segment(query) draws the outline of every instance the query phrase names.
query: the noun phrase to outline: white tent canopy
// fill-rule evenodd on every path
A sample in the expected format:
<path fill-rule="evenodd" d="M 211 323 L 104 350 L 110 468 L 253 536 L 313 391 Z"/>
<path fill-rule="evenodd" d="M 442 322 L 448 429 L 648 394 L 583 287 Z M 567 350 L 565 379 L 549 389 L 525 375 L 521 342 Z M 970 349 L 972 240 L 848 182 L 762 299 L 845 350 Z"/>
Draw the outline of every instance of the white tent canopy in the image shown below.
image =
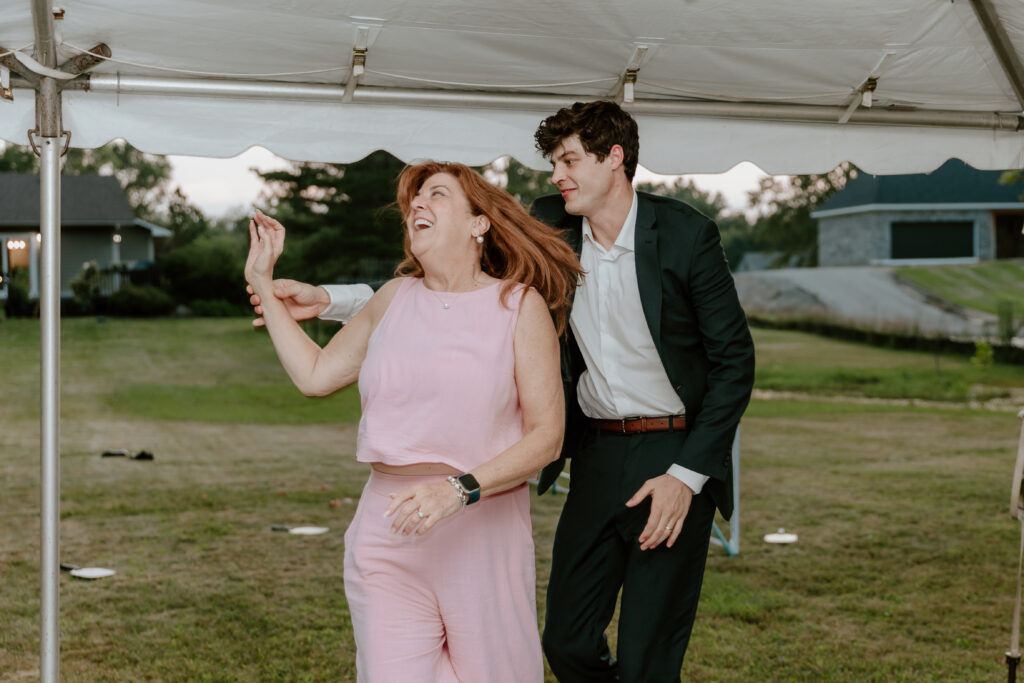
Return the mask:
<path fill-rule="evenodd" d="M 482 164 L 506 153 L 537 167 L 546 166 L 533 150 L 531 136 L 540 118 L 575 100 L 616 97 L 634 114 L 641 126 L 641 164 L 658 173 L 719 172 L 747 159 L 770 173 L 824 172 L 847 160 L 872 173 L 921 172 L 955 156 L 981 169 L 1024 168 L 1024 65 L 1024 3 L 1020 0 L 776 0 L 772 3 L 731 0 L 159 0 L 68 0 L 55 8 L 51 0 L 8 0 L 0 6 L 0 138 L 17 143 L 31 142 L 40 152 L 42 261 L 41 322 L 41 594 L 40 679 L 48 683 L 59 681 L 59 352 L 60 154 L 65 142 L 88 149 L 121 137 L 152 153 L 231 157 L 256 144 L 289 159 L 350 162 L 383 148 L 405 159 L 432 158 Z"/>
<path fill-rule="evenodd" d="M 383 147 L 405 159 L 434 158 L 481 164 L 507 153 L 538 168 L 545 165 L 533 150 L 531 134 L 542 117 L 571 101 L 623 95 L 641 125 L 641 163 L 657 173 L 719 172 L 747 159 L 770 173 L 823 172 L 848 159 L 874 174 L 932 170 L 951 156 L 983 169 L 1024 167 L 1024 137 L 1017 131 L 1024 102 L 1024 4 L 1018 0 L 827 0 L 756 3 L 745 0 L 447 0 L 435 2 L 398 0 L 196 0 L 166 1 L 66 0 L 54 25 L 58 65 L 102 43 L 111 57 L 64 86 L 64 127 L 75 147 L 95 147 L 119 137 L 148 152 L 228 157 L 258 144 L 288 159 L 349 162 Z M 0 138 L 22 144 L 36 124 L 32 92 L 26 88 L 36 72 L 16 53 L 0 59 L 13 68 L 14 102 L 0 102 Z M 0 47 L 31 57 L 35 38 L 30 0 L 0 6 Z M 354 77 L 353 64 L 363 58 L 365 71 Z"/>

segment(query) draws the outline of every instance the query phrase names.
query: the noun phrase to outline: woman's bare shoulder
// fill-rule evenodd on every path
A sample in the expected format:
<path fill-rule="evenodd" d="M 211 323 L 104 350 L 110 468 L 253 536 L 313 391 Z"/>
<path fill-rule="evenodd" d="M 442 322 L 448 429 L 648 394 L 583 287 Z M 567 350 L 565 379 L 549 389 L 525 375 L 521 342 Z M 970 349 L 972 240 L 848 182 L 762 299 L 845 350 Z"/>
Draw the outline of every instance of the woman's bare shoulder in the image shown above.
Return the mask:
<path fill-rule="evenodd" d="M 390 299 L 398 290 L 404 282 L 412 279 L 411 277 L 395 277 L 384 284 L 376 291 L 374 296 L 381 295 Z"/>
<path fill-rule="evenodd" d="M 538 326 L 545 327 L 552 324 L 550 313 L 546 302 L 536 289 L 532 287 L 526 287 L 521 300 L 518 319 L 520 329 L 524 326 L 534 329 Z"/>
<path fill-rule="evenodd" d="M 407 277 L 396 277 L 383 285 L 375 292 L 368 302 L 367 306 L 374 318 L 379 318 L 386 310 L 403 284 L 412 278 Z"/>

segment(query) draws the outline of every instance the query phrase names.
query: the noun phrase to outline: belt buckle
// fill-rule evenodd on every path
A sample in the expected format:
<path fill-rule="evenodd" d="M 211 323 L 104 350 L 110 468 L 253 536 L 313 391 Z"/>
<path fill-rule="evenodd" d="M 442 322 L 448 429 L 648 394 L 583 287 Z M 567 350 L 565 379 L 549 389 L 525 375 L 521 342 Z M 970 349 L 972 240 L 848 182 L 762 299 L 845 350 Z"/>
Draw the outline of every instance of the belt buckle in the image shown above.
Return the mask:
<path fill-rule="evenodd" d="M 646 416 L 632 416 L 620 418 L 621 424 L 621 433 L 625 434 L 640 433 L 646 432 Z M 642 422 L 639 430 L 627 430 L 627 422 L 633 422 L 639 420 Z"/>

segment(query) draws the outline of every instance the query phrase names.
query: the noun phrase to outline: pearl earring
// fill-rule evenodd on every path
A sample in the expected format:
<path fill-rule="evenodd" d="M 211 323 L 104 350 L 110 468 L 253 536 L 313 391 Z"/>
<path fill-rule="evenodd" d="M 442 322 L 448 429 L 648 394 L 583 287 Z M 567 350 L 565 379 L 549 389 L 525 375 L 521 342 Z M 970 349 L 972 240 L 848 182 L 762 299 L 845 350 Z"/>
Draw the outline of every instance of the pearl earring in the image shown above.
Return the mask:
<path fill-rule="evenodd" d="M 478 244 L 482 244 L 484 242 L 484 238 L 482 235 L 478 235 L 475 239 Z"/>

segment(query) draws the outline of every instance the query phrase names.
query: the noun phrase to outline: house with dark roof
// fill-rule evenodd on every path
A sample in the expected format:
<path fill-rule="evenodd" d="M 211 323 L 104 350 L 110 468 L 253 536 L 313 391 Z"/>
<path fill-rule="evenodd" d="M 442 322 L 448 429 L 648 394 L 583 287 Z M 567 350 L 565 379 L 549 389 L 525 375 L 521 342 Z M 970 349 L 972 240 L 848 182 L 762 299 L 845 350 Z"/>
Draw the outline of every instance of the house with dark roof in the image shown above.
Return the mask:
<path fill-rule="evenodd" d="M 1024 201 L 1022 184 L 1000 184 L 1003 171 L 979 171 L 954 158 L 931 173 L 882 176 L 861 173 L 810 215 L 818 220 L 819 266 L 882 264 L 952 263 L 1024 257 Z"/>
<path fill-rule="evenodd" d="M 69 175 L 62 178 L 61 201 L 61 298 L 72 298 L 70 283 L 88 261 L 95 261 L 101 270 L 119 264 L 132 268 L 140 268 L 153 263 L 155 253 L 154 240 L 172 236 L 171 231 L 135 217 L 124 192 L 116 177 L 95 175 Z M 38 175 L 0 173 L 0 271 L 5 281 L 0 287 L 0 299 L 6 299 L 8 291 L 7 276 L 22 268 L 29 273 L 29 297 L 38 299 L 40 283 L 40 189 Z"/>

